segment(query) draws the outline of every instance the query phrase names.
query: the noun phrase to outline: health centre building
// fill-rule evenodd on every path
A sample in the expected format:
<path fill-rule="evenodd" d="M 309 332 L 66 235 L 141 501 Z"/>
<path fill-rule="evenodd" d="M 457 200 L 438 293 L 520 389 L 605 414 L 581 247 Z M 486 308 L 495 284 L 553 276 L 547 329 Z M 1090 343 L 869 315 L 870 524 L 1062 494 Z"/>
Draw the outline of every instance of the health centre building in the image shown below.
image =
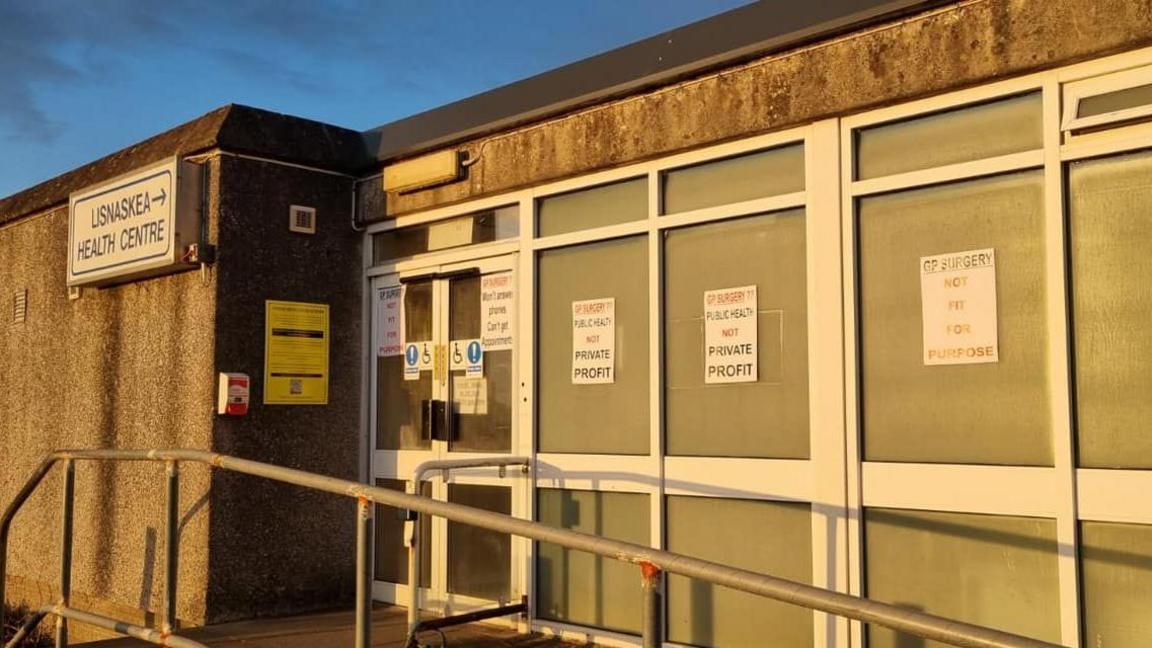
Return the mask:
<path fill-rule="evenodd" d="M 7 504 L 45 452 L 64 447 L 197 448 L 400 489 L 430 459 L 526 456 L 527 471 L 482 468 L 428 474 L 419 490 L 431 497 L 682 553 L 1071 646 L 1131 647 L 1152 645 L 1152 398 L 1152 284 L 1152 40 L 1152 4 L 1141 0 L 845 0 L 827 3 L 757 3 L 364 133 L 233 104 L 0 201 L 0 503 Z M 188 626 L 348 604 L 353 590 L 354 504 L 292 487 L 188 467 L 182 487 L 179 619 Z M 529 615 L 510 624 L 605 645 L 638 646 L 642 598 L 633 566 L 431 518 L 422 524 L 421 606 L 433 613 L 457 613 L 528 598 Z M 79 465 L 74 600 L 146 622 L 159 606 L 163 508 L 154 465 Z M 925 645 L 880 629 L 674 576 L 666 586 L 667 646 L 895 647 Z M 16 522 L 9 558 L 8 599 L 38 605 L 54 598 L 58 492 L 50 481 Z M 404 518 L 383 507 L 376 512 L 375 598 L 404 606 L 409 591 Z"/>

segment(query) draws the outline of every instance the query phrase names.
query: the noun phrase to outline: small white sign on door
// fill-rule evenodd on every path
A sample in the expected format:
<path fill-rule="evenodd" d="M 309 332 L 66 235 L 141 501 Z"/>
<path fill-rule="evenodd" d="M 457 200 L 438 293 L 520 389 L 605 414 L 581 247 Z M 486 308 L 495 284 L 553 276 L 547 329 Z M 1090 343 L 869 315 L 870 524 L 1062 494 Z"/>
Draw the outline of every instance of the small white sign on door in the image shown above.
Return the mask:
<path fill-rule="evenodd" d="M 404 346 L 401 337 L 401 296 L 402 290 L 400 286 L 380 288 L 377 293 L 377 355 L 382 357 L 399 356 L 404 352 Z"/>
<path fill-rule="evenodd" d="M 422 342 L 410 342 L 405 345 L 404 356 L 404 380 L 418 380 L 422 371 L 431 370 L 433 366 L 433 346 L 431 340 Z"/>
<path fill-rule="evenodd" d="M 705 384 L 713 384 L 753 382 L 758 381 L 758 306 L 757 285 L 706 291 L 704 295 L 704 320 Z"/>
<path fill-rule="evenodd" d="M 573 339 L 572 384 L 601 384 L 614 383 L 615 329 L 614 297 L 572 302 Z"/>
<path fill-rule="evenodd" d="M 998 339 L 995 254 L 993 249 L 982 249 L 920 258 L 924 365 L 948 365 L 998 362 Z"/>
<path fill-rule="evenodd" d="M 488 351 L 510 350 L 514 346 L 513 327 L 515 288 L 512 272 L 497 273 L 481 276 L 481 341 L 484 349 Z"/>
<path fill-rule="evenodd" d="M 453 340 L 450 345 L 450 369 L 454 371 L 463 369 L 468 377 L 478 377 L 483 376 L 483 370 L 484 348 L 480 339 L 466 339 L 464 340 Z"/>
<path fill-rule="evenodd" d="M 453 397 L 456 413 L 470 415 L 488 415 L 488 407 L 487 381 L 484 377 L 475 378 L 457 378 L 453 380 Z"/>

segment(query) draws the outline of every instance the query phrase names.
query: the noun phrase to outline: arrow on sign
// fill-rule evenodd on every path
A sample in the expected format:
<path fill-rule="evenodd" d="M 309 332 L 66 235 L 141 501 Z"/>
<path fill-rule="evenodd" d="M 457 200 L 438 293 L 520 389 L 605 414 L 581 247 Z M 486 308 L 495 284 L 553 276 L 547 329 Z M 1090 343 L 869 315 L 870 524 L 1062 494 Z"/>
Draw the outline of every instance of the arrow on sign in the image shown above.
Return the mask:
<path fill-rule="evenodd" d="M 165 190 L 161 187 L 161 191 L 158 197 L 153 196 L 152 199 L 153 201 L 158 202 L 162 205 L 166 202 L 166 194 Z"/>

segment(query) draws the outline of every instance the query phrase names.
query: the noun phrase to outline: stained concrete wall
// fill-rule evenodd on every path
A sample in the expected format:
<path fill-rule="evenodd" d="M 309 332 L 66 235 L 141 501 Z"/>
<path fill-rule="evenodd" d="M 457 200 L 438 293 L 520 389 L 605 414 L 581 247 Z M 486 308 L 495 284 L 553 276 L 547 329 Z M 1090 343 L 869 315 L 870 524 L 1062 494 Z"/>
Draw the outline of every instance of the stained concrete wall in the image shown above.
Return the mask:
<path fill-rule="evenodd" d="M 610 102 L 541 123 L 459 145 L 480 158 L 465 181 L 422 192 L 388 196 L 387 213 L 393 215 L 455 203 L 709 145 L 755 135 L 1049 68 L 1092 57 L 1152 44 L 1152 3 L 1148 0 L 979 0 L 964 2 L 840 38 L 773 55 L 737 67 L 625 99 Z M 364 213 L 367 218 L 383 217 L 378 208 Z M 384 203 L 365 198 L 370 208 Z"/>
<path fill-rule="evenodd" d="M 0 449 L 0 502 L 8 503 L 41 458 L 53 449 L 75 447 L 147 448 L 152 447 L 209 448 L 212 442 L 212 422 L 216 288 L 214 278 L 192 271 L 100 290 L 85 290 L 81 299 L 70 302 L 65 284 L 68 218 L 66 206 L 0 227 Z M 161 603 L 164 547 L 164 468 L 158 464 L 77 464 L 73 592 L 76 605 L 133 620 L 148 620 Z M 55 600 L 59 560 L 60 470 L 54 471 L 16 519 L 9 554 L 9 598 L 36 606 Z M 189 466 L 182 477 L 181 550 L 179 617 L 194 624 L 204 621 L 206 609 L 204 592 L 208 579 L 208 469 Z M 28 289 L 28 314 L 25 323 L 12 323 L 13 293 Z M 103 635 L 78 626 L 72 634 L 79 639 Z"/>
<path fill-rule="evenodd" d="M 215 361 L 219 370 L 246 372 L 253 378 L 252 405 L 246 418 L 217 418 L 213 445 L 220 452 L 353 480 L 360 476 L 363 268 L 360 255 L 362 235 L 351 228 L 352 178 L 225 156 L 218 161 L 221 190 L 217 206 L 220 225 Z M 208 595 L 209 618 L 214 621 L 337 606 L 351 601 L 354 593 L 355 503 L 349 499 L 221 472 L 213 478 L 210 547 L 212 571 Z M 329 303 L 331 327 L 329 405 L 262 405 L 265 299 Z M 289 204 L 316 207 L 318 232 L 313 236 L 288 231 Z"/>

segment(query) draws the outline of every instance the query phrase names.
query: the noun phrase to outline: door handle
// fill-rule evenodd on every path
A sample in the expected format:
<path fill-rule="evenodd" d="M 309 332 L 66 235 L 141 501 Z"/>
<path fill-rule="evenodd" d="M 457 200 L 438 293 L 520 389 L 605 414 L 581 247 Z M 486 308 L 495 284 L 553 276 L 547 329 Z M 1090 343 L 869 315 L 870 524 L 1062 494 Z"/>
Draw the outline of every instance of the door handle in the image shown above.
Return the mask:
<path fill-rule="evenodd" d="M 438 440 L 445 441 L 449 440 L 451 427 L 450 410 L 444 400 L 426 399 L 421 401 L 422 419 L 421 423 L 422 439 L 427 440 Z"/>

